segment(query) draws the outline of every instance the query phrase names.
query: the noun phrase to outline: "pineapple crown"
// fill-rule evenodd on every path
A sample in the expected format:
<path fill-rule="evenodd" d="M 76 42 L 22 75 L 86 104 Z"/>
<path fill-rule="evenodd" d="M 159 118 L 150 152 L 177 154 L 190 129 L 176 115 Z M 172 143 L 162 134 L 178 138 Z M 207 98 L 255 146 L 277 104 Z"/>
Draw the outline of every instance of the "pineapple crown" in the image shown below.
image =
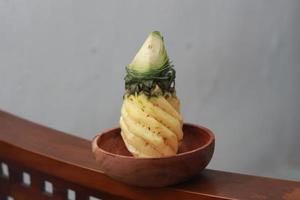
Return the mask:
<path fill-rule="evenodd" d="M 163 94 L 167 92 L 170 93 L 175 93 L 175 82 L 176 72 L 167 55 L 167 53 L 164 45 L 163 38 L 158 31 L 155 31 L 150 33 L 148 37 L 130 64 L 126 66 L 126 70 L 125 83 L 126 94 L 136 94 L 143 93 L 148 96 L 155 96 L 162 93 Z"/>

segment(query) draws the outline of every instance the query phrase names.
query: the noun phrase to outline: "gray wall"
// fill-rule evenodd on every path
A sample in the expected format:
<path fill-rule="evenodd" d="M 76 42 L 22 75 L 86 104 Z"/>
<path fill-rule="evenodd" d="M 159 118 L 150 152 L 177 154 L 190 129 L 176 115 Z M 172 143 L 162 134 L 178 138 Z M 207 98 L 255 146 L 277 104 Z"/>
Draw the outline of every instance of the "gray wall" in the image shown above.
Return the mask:
<path fill-rule="evenodd" d="M 163 33 L 170 58 L 175 62 L 177 73 L 177 91 L 182 103 L 182 111 L 185 121 L 200 124 L 210 128 L 216 133 L 216 151 L 209 168 L 268 176 L 300 180 L 300 105 L 300 38 L 300 1 L 260 1 L 211 1 L 69 1 L 1 0 L 0 5 L 0 108 L 49 126 L 89 139 L 103 129 L 115 126 L 118 122 L 124 84 L 124 66 L 129 63 L 148 33 L 153 30 L 159 30 Z"/>

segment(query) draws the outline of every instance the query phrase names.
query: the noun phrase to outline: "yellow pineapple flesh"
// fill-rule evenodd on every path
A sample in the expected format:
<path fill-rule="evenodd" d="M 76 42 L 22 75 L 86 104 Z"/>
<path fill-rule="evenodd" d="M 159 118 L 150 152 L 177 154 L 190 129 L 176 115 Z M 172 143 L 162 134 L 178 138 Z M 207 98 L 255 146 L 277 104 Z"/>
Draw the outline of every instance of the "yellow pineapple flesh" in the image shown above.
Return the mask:
<path fill-rule="evenodd" d="M 183 122 L 179 109 L 180 105 L 175 93 L 175 71 L 170 63 L 166 53 L 162 37 L 159 32 L 152 32 L 146 40 L 142 47 L 135 57 L 131 64 L 126 67 L 127 73 L 125 79 L 125 87 L 126 91 L 123 100 L 120 119 L 121 135 L 128 150 L 136 157 L 156 157 L 171 156 L 176 154 L 183 136 L 182 126 Z"/>

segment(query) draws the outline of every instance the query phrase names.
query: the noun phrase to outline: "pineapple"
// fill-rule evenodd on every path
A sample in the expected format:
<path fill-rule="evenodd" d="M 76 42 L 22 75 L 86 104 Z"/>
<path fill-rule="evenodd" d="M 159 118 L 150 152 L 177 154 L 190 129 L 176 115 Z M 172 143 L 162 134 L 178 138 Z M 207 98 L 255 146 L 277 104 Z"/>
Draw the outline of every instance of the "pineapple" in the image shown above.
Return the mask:
<path fill-rule="evenodd" d="M 125 93 L 123 99 L 123 104 L 121 110 L 120 124 L 121 130 L 121 135 L 128 150 L 136 157 L 159 157 L 175 155 L 183 137 L 183 133 L 182 129 L 183 121 L 179 110 L 180 104 L 175 92 L 175 71 L 169 60 L 164 44 L 163 38 L 157 30 L 150 33 L 146 40 L 130 64 L 126 67 L 125 86 Z"/>

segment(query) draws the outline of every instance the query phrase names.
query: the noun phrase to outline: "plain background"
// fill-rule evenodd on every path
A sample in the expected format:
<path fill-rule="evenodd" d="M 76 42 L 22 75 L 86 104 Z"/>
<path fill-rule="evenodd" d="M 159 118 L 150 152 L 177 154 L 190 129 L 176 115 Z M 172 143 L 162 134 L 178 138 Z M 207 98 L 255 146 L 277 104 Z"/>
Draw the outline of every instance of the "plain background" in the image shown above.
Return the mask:
<path fill-rule="evenodd" d="M 300 180 L 300 77 L 300 1 L 284 0 L 263 1 L 259 0 L 243 1 L 215 1 L 211 0 L 203 1 L 111 1 L 31 0 L 1 0 L 0 5 L 0 108 L 31 120 L 89 139 L 102 130 L 118 124 L 124 86 L 123 77 L 125 72 L 124 68 L 131 60 L 150 31 L 159 30 L 164 35 L 167 51 L 177 70 L 177 92 L 182 104 L 182 111 L 185 121 L 203 125 L 213 130 L 216 136 L 216 147 L 214 156 L 208 168 L 282 178 Z"/>

